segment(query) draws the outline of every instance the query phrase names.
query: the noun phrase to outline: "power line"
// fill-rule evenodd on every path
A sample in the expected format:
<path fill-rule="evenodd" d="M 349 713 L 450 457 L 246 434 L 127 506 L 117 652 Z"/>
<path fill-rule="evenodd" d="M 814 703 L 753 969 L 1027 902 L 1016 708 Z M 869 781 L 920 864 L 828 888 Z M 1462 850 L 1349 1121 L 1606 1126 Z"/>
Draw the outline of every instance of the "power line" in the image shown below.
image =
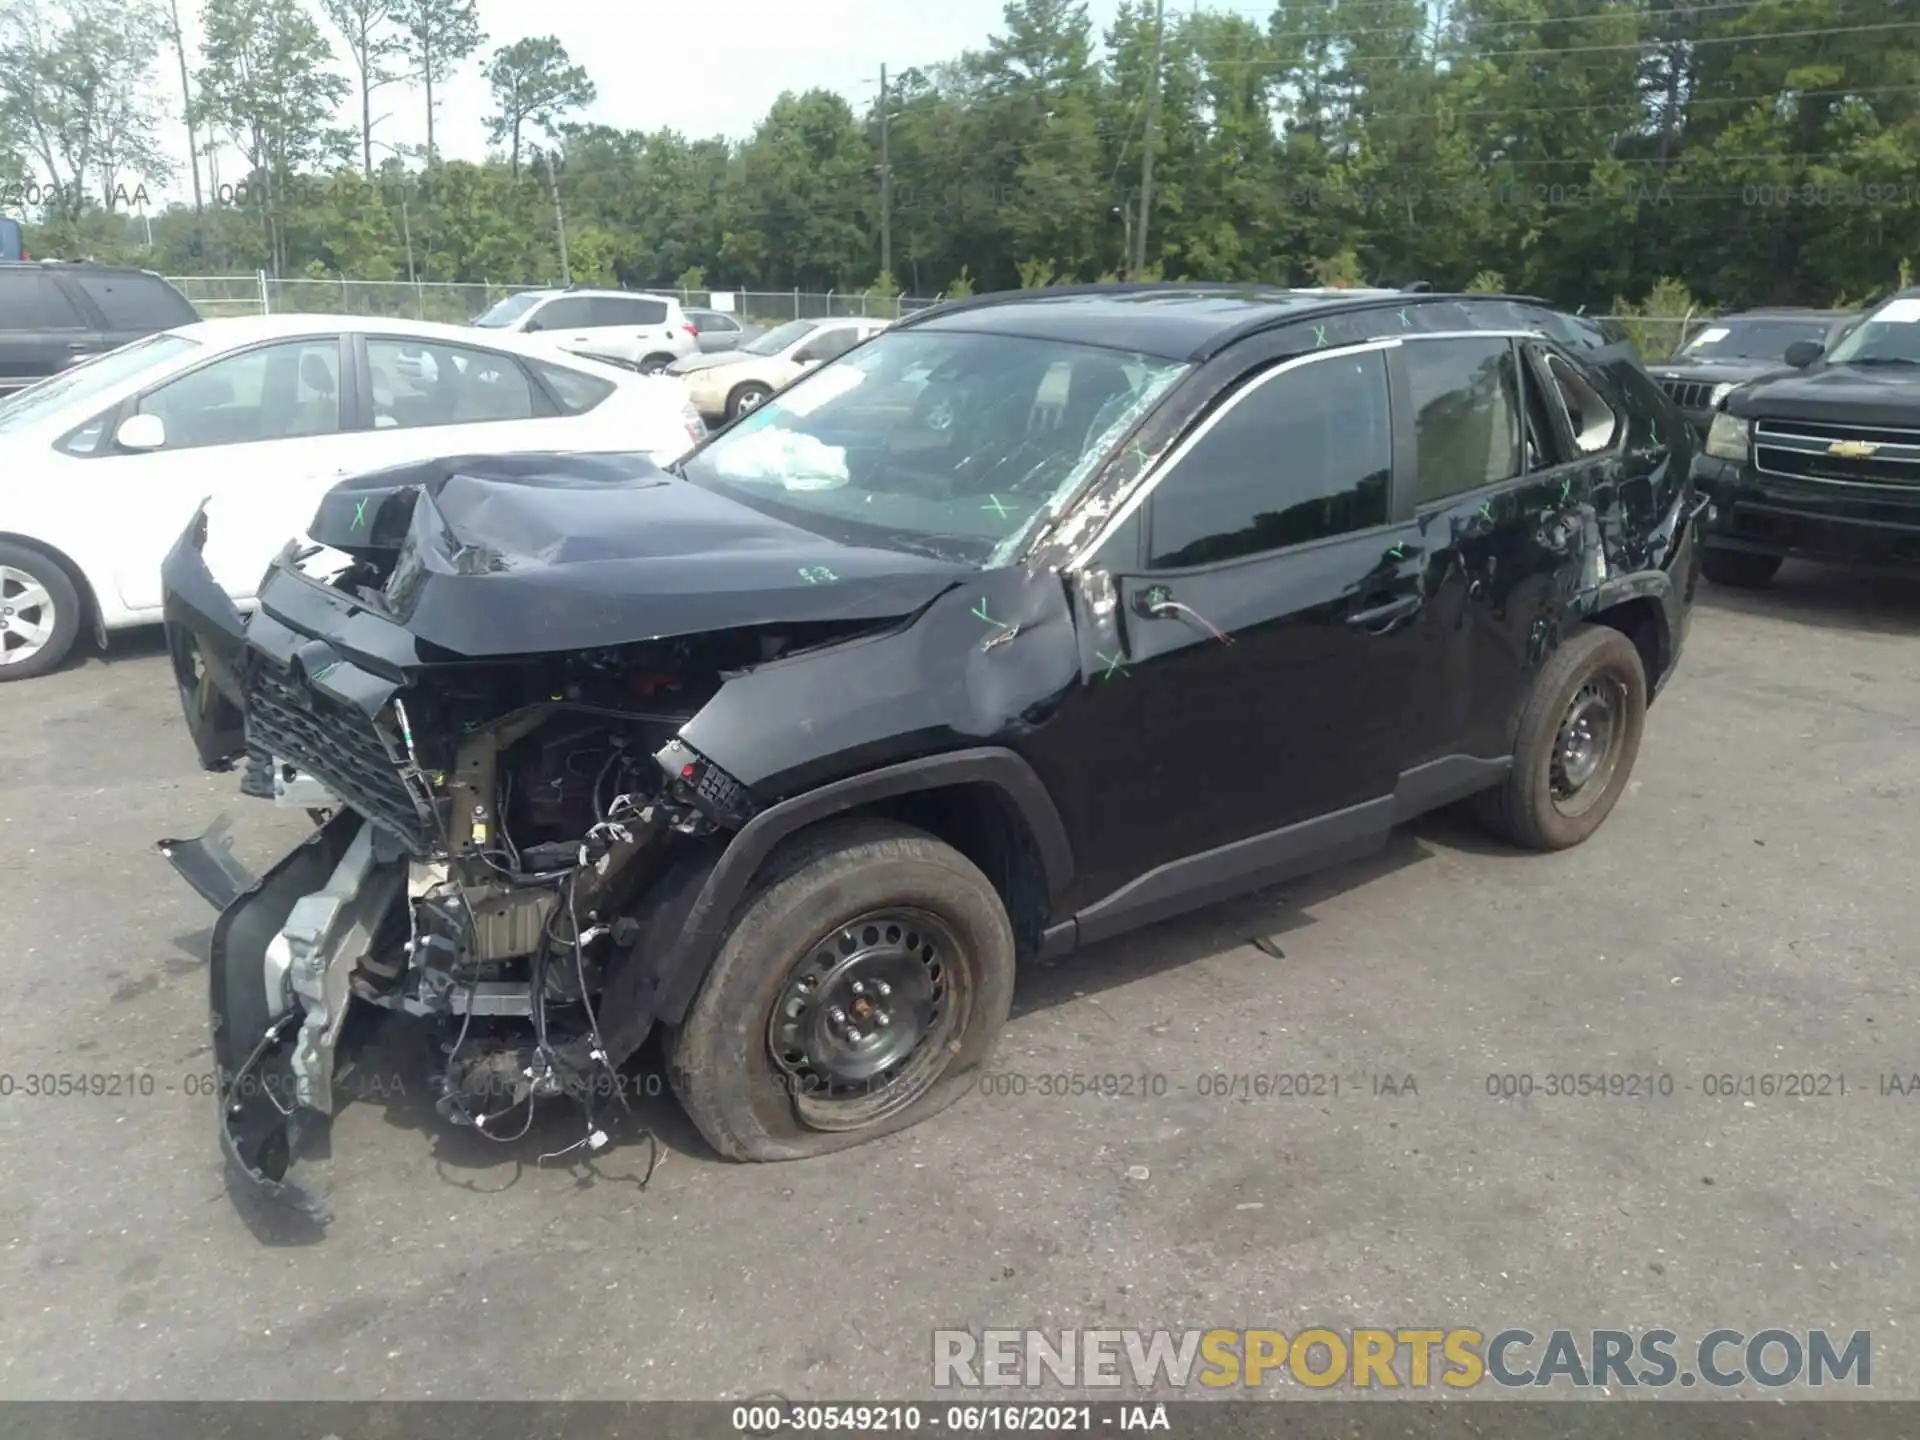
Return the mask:
<path fill-rule="evenodd" d="M 1473 21 L 1462 27 L 1462 33 L 1477 34 L 1485 31 L 1515 29 L 1545 30 L 1551 27 L 1599 21 L 1637 20 L 1650 21 L 1656 18 L 1647 12 L 1622 8 L 1576 15 L 1505 21 Z M 1362 27 L 1334 31 L 1306 32 L 1269 31 L 1271 38 L 1287 42 L 1320 39 L 1346 39 L 1354 36 L 1380 34 L 1419 36 L 1428 33 L 1428 26 L 1400 25 L 1396 26 Z M 1751 10 L 1774 0 L 1725 0 L 1725 2 L 1691 7 L 1685 13 L 1687 17 L 1712 12 Z M 1664 38 L 1650 40 L 1645 43 L 1671 43 Z"/>
<path fill-rule="evenodd" d="M 1741 44 L 1920 28 L 1920 20 L 1848 27 L 1832 27 L 1798 31 L 1748 35 L 1705 37 L 1687 42 L 1695 46 Z M 1540 57 L 1644 50 L 1659 44 L 1658 39 L 1593 46 L 1531 48 L 1500 50 L 1472 49 L 1467 57 L 1475 60 L 1505 57 Z M 1288 62 L 1271 60 L 1223 61 L 1211 62 L 1210 68 L 1286 68 Z M 1351 55 L 1343 58 L 1345 65 L 1366 61 L 1402 61 L 1409 58 L 1406 54 Z"/>

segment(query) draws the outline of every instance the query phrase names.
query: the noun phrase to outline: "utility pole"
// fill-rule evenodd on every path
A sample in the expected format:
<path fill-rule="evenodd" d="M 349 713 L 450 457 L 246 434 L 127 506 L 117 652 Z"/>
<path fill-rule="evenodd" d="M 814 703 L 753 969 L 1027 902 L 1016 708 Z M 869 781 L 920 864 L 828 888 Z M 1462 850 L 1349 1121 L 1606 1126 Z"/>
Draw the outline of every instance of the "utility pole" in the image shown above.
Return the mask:
<path fill-rule="evenodd" d="M 1153 167 L 1161 76 L 1164 34 L 1164 0 L 1155 0 L 1155 31 L 1151 86 L 1148 97 L 1143 145 L 1141 186 L 1138 221 L 1134 233 L 1134 255 L 1132 279 L 1139 280 L 1146 267 L 1146 259 Z"/>
<path fill-rule="evenodd" d="M 556 229 L 563 284 L 571 285 L 571 278 L 563 211 L 550 149 L 543 149 L 542 153 L 546 168 L 556 217 Z"/>
<path fill-rule="evenodd" d="M 887 73 L 887 68 L 883 63 L 880 76 L 880 122 L 881 244 L 881 274 L 888 284 L 892 284 L 891 210 L 892 204 L 892 181 L 890 161 L 890 98 Z"/>

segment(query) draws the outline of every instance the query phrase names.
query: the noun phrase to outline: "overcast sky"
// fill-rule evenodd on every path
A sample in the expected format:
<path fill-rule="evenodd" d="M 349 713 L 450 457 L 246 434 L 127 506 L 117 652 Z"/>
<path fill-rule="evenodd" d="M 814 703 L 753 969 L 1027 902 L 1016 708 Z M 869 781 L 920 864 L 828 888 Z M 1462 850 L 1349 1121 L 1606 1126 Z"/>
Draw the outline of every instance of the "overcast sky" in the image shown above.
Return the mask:
<path fill-rule="evenodd" d="M 554 35 L 595 81 L 601 98 L 579 118 L 623 129 L 651 130 L 669 125 L 692 137 L 745 138 L 782 90 L 826 86 L 861 107 L 877 94 L 881 64 L 895 70 L 947 60 L 983 43 L 1002 23 L 1002 0 L 716 0 L 691 7 L 643 4 L 630 0 L 477 0 L 486 43 L 439 96 L 436 140 L 443 158 L 481 159 L 487 148 L 482 119 L 491 106 L 478 62 L 501 45 L 534 35 Z M 375 93 L 375 144 L 418 145 L 424 142 L 424 101 L 416 91 L 396 84 Z M 170 127 L 182 175 L 164 194 L 148 187 L 156 202 L 190 197 L 183 132 L 176 120 Z M 1097 37 L 1114 17 L 1118 0 L 1089 0 Z M 177 113 L 178 95 L 170 56 L 155 74 Z M 198 6 L 189 0 L 181 5 L 191 53 L 197 57 L 199 38 L 187 13 Z M 236 154 L 221 156 L 221 179 L 231 182 L 242 168 Z M 341 123 L 358 123 L 357 95 Z M 340 37 L 329 28 L 327 33 L 345 62 Z"/>

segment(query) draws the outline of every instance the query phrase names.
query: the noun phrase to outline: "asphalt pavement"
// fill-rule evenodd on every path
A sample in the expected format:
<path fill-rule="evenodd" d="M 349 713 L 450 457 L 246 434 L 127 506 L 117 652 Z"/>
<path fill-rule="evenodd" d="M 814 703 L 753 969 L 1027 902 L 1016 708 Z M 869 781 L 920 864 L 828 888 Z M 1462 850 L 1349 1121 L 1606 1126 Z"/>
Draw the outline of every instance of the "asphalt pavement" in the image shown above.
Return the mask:
<path fill-rule="evenodd" d="M 314 1244 L 255 1234 L 224 1194 L 207 1096 L 206 909 L 152 848 L 232 813 L 241 857 L 260 867 L 306 827 L 195 767 L 157 640 L 141 634 L 51 678 L 0 688 L 0 1300 L 0 1398 L 845 1398 L 930 1396 L 931 1331 L 945 1327 L 1471 1327 L 1872 1330 L 1874 1394 L 1920 1399 L 1918 1095 L 1887 1093 L 1883 1076 L 1919 1074 L 1920 586 L 1790 567 L 1770 592 L 1704 591 L 1680 673 L 1653 709 L 1631 791 L 1590 844 L 1551 858 L 1506 851 L 1451 814 L 1422 821 L 1375 859 L 1089 950 L 1024 977 L 1013 1022 L 979 1091 L 918 1130 L 812 1163 L 750 1167 L 719 1162 L 664 1097 L 641 1105 L 659 1140 L 657 1167 L 635 1133 L 580 1164 L 574 1111 L 556 1102 L 521 1144 L 500 1147 L 435 1119 L 421 1083 L 355 1101 L 333 1127 L 332 1228 Z M 1548 1075 L 1656 1076 L 1642 1095 L 1545 1096 Z M 1810 1098 L 1787 1098 L 1743 1077 L 1825 1075 Z M 1338 1076 L 1339 1092 L 1295 1098 L 1265 1076 Z M 84 1075 L 95 1094 L 30 1094 L 30 1075 Z"/>

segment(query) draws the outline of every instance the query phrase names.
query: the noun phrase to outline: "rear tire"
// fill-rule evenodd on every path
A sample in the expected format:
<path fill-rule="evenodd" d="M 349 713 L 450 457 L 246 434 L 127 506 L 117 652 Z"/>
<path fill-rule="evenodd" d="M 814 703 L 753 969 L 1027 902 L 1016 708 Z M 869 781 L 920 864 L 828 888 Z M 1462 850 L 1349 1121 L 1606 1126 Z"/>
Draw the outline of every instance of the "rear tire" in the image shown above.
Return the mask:
<path fill-rule="evenodd" d="M 712 1147 L 727 1159 L 758 1162 L 798 1159 L 830 1153 L 908 1128 L 946 1108 L 965 1091 L 1005 1022 L 1014 990 L 1015 948 L 1010 920 L 992 883 L 962 854 L 920 830 L 890 822 L 858 819 L 821 825 L 777 852 L 743 905 L 684 1022 L 665 1039 L 669 1078 L 685 1110 Z"/>
<path fill-rule="evenodd" d="M 730 422 L 757 408 L 772 396 L 771 388 L 759 382 L 748 382 L 739 386 L 729 395 L 726 405 L 726 419 Z"/>
<path fill-rule="evenodd" d="M 46 553 L 14 542 L 0 542 L 0 683 L 34 678 L 54 670 L 68 657 L 80 632 L 82 604 L 78 591 L 64 569 Z"/>
<path fill-rule="evenodd" d="M 1483 823 L 1500 837 L 1527 850 L 1554 851 L 1580 844 L 1599 828 L 1627 787 L 1643 733 L 1648 686 L 1638 649 L 1623 633 L 1598 624 L 1577 630 L 1557 650 L 1538 675 L 1520 718 L 1511 772 L 1501 785 L 1476 797 L 1476 809 Z"/>
<path fill-rule="evenodd" d="M 1752 552 L 1707 547 L 1701 554 L 1701 573 L 1713 584 L 1733 588 L 1758 588 L 1767 584 L 1783 565 L 1783 557 Z"/>

